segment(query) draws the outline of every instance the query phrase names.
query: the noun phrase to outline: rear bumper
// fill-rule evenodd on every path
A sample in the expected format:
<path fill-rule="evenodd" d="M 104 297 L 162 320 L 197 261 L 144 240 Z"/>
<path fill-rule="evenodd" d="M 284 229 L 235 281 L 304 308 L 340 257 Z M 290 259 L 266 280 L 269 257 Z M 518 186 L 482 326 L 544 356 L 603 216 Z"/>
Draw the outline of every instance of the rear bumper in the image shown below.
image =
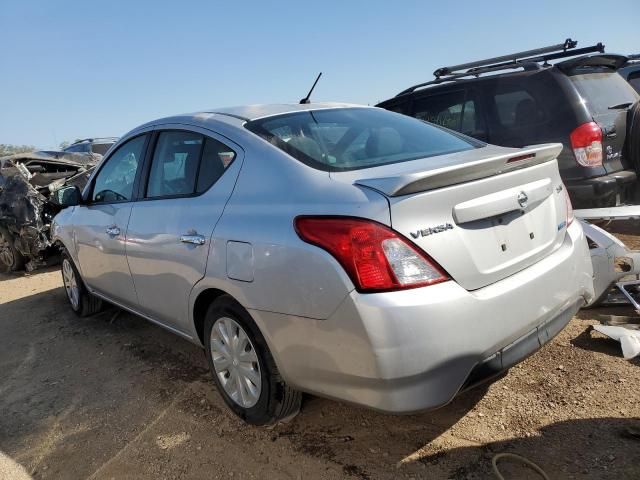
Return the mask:
<path fill-rule="evenodd" d="M 351 293 L 327 320 L 315 320 L 261 311 L 250 311 L 266 338 L 281 373 L 287 382 L 301 390 L 358 404 L 391 413 L 408 413 L 437 407 L 448 403 L 461 389 L 510 367 L 535 351 L 559 332 L 583 303 L 593 295 L 591 265 L 584 235 L 578 221 L 570 226 L 564 243 L 556 252 L 523 271 L 479 290 L 467 291 L 452 281 L 424 288 L 376 294 Z"/>
<path fill-rule="evenodd" d="M 575 208 L 590 208 L 607 207 L 620 205 L 632 202 L 637 186 L 637 176 L 635 172 L 628 170 L 624 170 L 605 176 L 566 182 L 570 197 Z"/>

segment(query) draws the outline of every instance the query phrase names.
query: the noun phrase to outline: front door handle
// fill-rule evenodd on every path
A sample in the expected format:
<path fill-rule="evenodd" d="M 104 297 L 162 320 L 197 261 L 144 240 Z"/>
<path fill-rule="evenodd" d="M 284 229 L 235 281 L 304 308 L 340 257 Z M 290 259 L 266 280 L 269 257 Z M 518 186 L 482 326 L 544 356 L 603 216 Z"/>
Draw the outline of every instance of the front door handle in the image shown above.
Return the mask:
<path fill-rule="evenodd" d="M 109 227 L 106 230 L 107 235 L 112 236 L 117 236 L 121 234 L 120 228 L 114 225 Z"/>
<path fill-rule="evenodd" d="M 204 245 L 206 242 L 205 237 L 201 235 L 195 234 L 189 234 L 185 235 L 181 235 L 180 240 L 182 243 L 188 243 L 196 245 Z"/>

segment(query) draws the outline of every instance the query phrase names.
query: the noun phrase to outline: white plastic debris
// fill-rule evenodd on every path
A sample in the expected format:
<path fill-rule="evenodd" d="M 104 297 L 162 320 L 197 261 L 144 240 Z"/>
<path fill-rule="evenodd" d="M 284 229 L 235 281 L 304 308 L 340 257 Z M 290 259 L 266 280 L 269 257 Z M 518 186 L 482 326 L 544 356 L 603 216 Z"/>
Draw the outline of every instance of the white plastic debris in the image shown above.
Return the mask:
<path fill-rule="evenodd" d="M 593 328 L 597 331 L 611 338 L 620 342 L 621 344 L 623 356 L 626 359 L 630 359 L 634 358 L 640 354 L 640 330 L 634 330 L 620 326 L 600 325 L 593 325 Z"/>

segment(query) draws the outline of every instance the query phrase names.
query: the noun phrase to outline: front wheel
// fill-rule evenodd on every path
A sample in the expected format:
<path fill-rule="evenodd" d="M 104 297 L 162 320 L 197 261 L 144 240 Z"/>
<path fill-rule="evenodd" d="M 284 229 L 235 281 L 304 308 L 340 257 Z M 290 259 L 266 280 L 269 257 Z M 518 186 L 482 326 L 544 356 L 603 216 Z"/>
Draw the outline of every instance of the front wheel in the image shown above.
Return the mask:
<path fill-rule="evenodd" d="M 62 259 L 61 268 L 63 283 L 68 300 L 72 309 L 78 316 L 83 317 L 94 314 L 100 311 L 102 306 L 102 300 L 92 295 L 88 292 L 68 252 L 64 251 L 62 255 Z"/>
<path fill-rule="evenodd" d="M 231 410 L 248 423 L 255 425 L 265 425 L 293 416 L 299 411 L 301 403 L 301 393 L 290 388 L 281 378 L 264 338 L 248 313 L 229 296 L 225 295 L 215 301 L 209 308 L 205 321 L 204 335 L 206 355 L 216 384 L 225 402 Z"/>

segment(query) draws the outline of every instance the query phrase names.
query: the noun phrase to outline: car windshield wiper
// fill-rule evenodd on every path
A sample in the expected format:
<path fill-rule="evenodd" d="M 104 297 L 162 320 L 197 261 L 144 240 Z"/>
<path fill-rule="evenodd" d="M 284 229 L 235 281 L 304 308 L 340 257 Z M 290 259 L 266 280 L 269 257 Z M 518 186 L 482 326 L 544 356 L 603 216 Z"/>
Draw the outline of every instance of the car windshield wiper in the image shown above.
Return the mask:
<path fill-rule="evenodd" d="M 622 103 L 614 105 L 608 107 L 608 109 L 616 110 L 621 109 L 626 109 L 630 107 L 633 103 L 634 102 L 624 102 L 626 103 Z"/>

